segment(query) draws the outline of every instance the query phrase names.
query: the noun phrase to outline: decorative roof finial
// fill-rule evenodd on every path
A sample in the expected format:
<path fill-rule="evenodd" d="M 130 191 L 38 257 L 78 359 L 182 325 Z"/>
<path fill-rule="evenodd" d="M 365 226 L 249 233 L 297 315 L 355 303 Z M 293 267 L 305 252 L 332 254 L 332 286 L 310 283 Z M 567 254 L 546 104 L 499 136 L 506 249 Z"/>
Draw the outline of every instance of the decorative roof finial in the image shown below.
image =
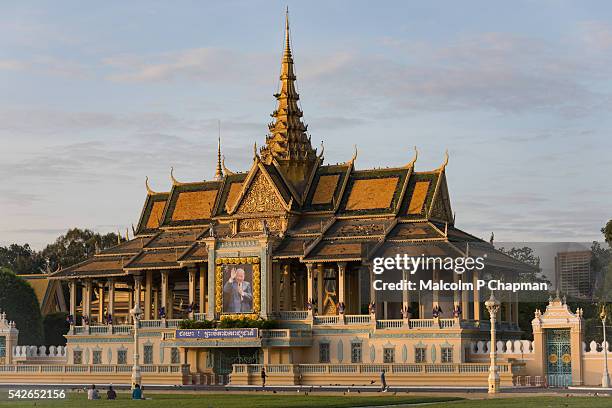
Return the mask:
<path fill-rule="evenodd" d="M 405 168 L 409 168 L 414 167 L 414 165 L 416 162 L 418 158 L 418 150 L 416 146 L 414 146 L 414 156 L 412 160 L 405 166 Z"/>
<path fill-rule="evenodd" d="M 182 183 L 177 180 L 176 179 L 173 174 L 174 168 L 172 167 L 171 166 L 170 177 L 173 185 L 181 185 Z"/>
<path fill-rule="evenodd" d="M 219 119 L 218 124 L 219 129 L 218 140 L 217 161 L 217 163 L 215 175 L 215 180 L 220 181 L 223 177 L 223 172 L 221 162 L 222 161 L 221 156 L 221 135 L 220 137 L 221 130 L 220 132 L 221 123 Z"/>
<path fill-rule="evenodd" d="M 324 149 L 324 145 L 322 140 L 321 143 L 321 150 L 318 156 L 319 160 L 322 160 L 323 159 Z"/>
<path fill-rule="evenodd" d="M 442 165 L 437 169 L 440 171 L 444 171 L 446 167 L 448 164 L 449 160 L 449 156 L 448 149 L 446 149 L 445 154 L 444 161 Z"/>
<path fill-rule="evenodd" d="M 148 175 L 145 180 L 145 185 L 147 192 L 148 195 L 153 195 L 157 193 L 151 189 L 149 185 L 149 184 L 148 180 L 149 182 Z"/>
<path fill-rule="evenodd" d="M 358 155 L 358 151 L 356 143 L 354 146 L 354 153 L 352 157 L 348 163 L 351 165 L 354 165 L 354 161 L 355 162 Z"/>
<path fill-rule="evenodd" d="M 228 169 L 225 164 L 225 158 L 226 157 L 222 156 L 222 162 L 221 162 L 224 174 L 228 176 L 234 175 L 235 173 Z"/>

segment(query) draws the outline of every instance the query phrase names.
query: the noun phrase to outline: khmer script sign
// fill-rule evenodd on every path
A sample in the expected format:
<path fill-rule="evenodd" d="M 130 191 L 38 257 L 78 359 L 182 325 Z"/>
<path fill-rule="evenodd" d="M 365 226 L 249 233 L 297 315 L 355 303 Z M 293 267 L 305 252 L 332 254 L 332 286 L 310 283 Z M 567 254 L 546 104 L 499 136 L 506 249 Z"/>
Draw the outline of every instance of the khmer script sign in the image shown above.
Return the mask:
<path fill-rule="evenodd" d="M 231 339 L 254 338 L 259 338 L 258 328 L 244 328 L 242 329 L 178 329 L 175 334 L 175 338 L 180 339 Z"/>

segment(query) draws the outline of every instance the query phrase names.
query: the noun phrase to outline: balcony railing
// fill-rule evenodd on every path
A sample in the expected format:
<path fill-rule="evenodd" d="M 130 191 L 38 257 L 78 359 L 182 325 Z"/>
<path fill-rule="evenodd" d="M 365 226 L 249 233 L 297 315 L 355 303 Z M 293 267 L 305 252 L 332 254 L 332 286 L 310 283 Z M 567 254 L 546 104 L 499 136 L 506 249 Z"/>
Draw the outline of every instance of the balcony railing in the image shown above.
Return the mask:
<path fill-rule="evenodd" d="M 476 363 L 452 363 L 430 364 L 416 364 L 406 363 L 402 364 L 298 364 L 294 365 L 288 364 L 271 365 L 251 364 L 233 364 L 233 373 L 260 373 L 263 366 L 267 373 L 291 373 L 295 372 L 305 374 L 332 374 L 353 373 L 376 374 L 384 371 L 388 373 L 407 374 L 417 374 L 421 373 L 434 374 L 447 374 L 451 373 L 474 374 L 481 374 L 488 373 L 489 369 L 489 364 Z M 497 364 L 498 373 L 507 373 L 511 372 L 511 363 Z"/>

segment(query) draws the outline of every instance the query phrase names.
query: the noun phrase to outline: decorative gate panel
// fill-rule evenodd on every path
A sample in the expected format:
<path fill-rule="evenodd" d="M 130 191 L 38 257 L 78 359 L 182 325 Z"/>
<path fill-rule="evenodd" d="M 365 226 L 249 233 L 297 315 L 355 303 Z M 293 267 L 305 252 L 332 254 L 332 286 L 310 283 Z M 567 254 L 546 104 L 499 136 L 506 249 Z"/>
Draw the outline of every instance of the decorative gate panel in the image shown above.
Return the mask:
<path fill-rule="evenodd" d="M 572 384 L 571 372 L 572 374 L 571 359 L 570 329 L 548 329 L 546 333 L 547 367 L 547 378 L 549 386 L 554 387 L 566 387 Z"/>

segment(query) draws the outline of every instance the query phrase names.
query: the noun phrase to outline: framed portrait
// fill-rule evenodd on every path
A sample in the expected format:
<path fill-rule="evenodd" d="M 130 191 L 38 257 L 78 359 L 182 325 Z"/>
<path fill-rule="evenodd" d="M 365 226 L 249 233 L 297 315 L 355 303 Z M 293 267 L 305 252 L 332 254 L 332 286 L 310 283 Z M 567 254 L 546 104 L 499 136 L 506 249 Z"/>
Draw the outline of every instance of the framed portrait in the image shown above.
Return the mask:
<path fill-rule="evenodd" d="M 220 258 L 216 260 L 216 268 L 215 279 L 216 283 L 215 294 L 215 310 L 218 315 L 233 315 L 239 317 L 245 316 L 258 317 L 260 310 L 260 265 L 259 258 L 255 257 L 241 257 L 239 258 Z"/>

